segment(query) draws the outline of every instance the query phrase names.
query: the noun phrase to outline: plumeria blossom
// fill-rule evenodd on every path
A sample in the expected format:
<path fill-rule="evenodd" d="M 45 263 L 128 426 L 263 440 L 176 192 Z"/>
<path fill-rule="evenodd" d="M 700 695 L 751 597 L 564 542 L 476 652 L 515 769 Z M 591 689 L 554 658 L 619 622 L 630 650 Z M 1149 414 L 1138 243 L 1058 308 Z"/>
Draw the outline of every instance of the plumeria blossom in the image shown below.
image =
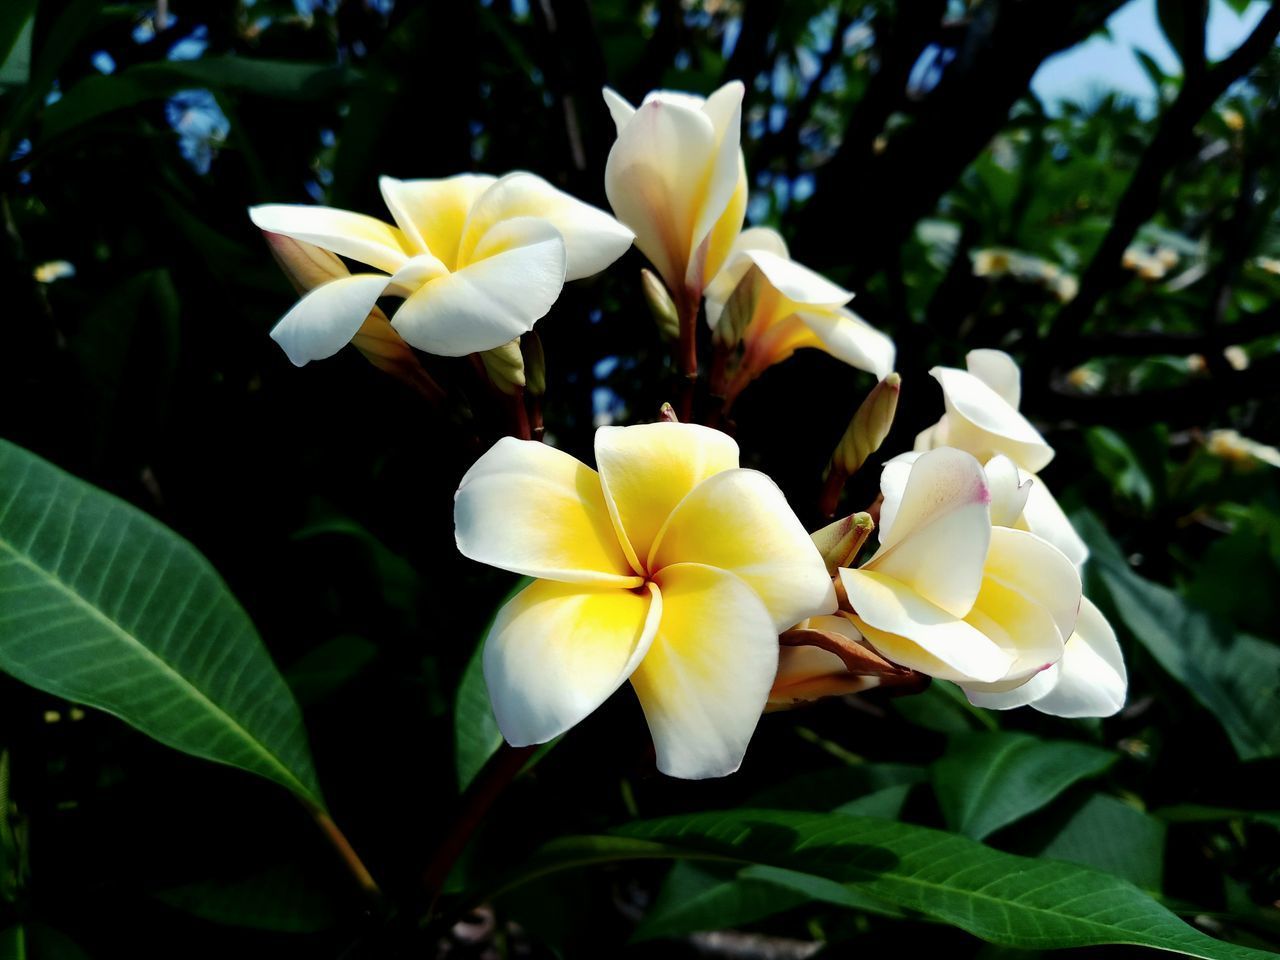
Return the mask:
<path fill-rule="evenodd" d="M 692 424 L 664 423 L 598 429 L 594 442 L 598 472 L 546 444 L 504 438 L 481 457 L 462 479 L 454 501 L 458 550 L 472 559 L 537 579 L 501 609 L 485 642 L 483 668 L 497 720 L 507 742 L 519 746 L 548 741 L 587 717 L 629 678 L 641 703 L 653 736 L 659 769 L 673 777 L 700 778 L 725 775 L 737 769 L 766 702 L 778 667 L 779 633 L 803 619 L 835 612 L 835 593 L 823 559 L 775 484 L 760 472 L 740 468 L 737 443 L 718 431 Z"/>
<path fill-rule="evenodd" d="M 841 571 L 841 580 L 853 611 L 852 621 L 876 650 L 896 663 L 960 684 L 974 705 L 1002 709 L 1025 705 L 1058 716 L 1108 716 L 1122 707 L 1128 682 L 1115 633 L 1082 593 L 1078 570 L 1060 550 L 1031 532 L 1014 528 L 1036 480 L 1021 479 L 1013 462 L 997 456 L 984 469 L 972 456 L 949 447 L 895 458 L 883 470 L 880 549 L 861 569 Z"/>
<path fill-rule="evenodd" d="M 1035 475 L 1055 457 L 1053 449 L 1031 423 L 1018 411 L 1021 394 L 1021 373 L 1011 356 L 999 350 L 978 349 L 966 354 L 966 370 L 936 366 L 930 373 L 942 386 L 946 412 L 936 424 L 916 436 L 915 449 L 919 451 L 945 445 L 966 451 L 984 463 L 1001 454 L 1017 465 L 1020 481 L 1035 477 L 1018 525 L 1053 543 L 1079 567 L 1088 558 L 1088 548 L 1076 532 L 1048 487 Z"/>
<path fill-rule="evenodd" d="M 740 144 L 741 108 L 744 84 L 733 80 L 705 99 L 684 92 L 652 91 L 637 109 L 609 87 L 602 92 L 617 129 L 617 138 L 610 151 L 605 170 L 606 195 L 617 218 L 635 233 L 635 244 L 652 263 L 674 297 L 687 307 L 696 305 L 706 282 L 720 270 L 740 229 L 747 203 L 747 180 Z"/>
<path fill-rule="evenodd" d="M 565 282 L 596 274 L 623 254 L 633 235 L 609 215 L 562 192 L 532 173 L 516 172 L 503 177 L 469 174 L 434 180 L 380 179 L 381 193 L 396 225 L 361 214 L 319 206 L 271 204 L 250 208 L 250 218 L 263 231 L 295 240 L 374 268 L 377 273 L 355 273 L 323 284 L 308 292 L 273 329 L 272 334 L 295 365 L 330 356 L 351 341 L 382 296 L 403 298 L 390 323 L 407 344 L 434 355 L 457 356 L 498 348 L 526 332 L 551 309 Z"/>
<path fill-rule="evenodd" d="M 846 308 L 854 295 L 791 259 L 784 239 L 773 229 L 756 227 L 745 230 L 736 238 L 725 266 L 706 288 L 706 316 L 714 332 L 724 320 L 737 329 L 731 340 L 742 344 L 743 354 L 736 376 L 734 393 L 769 366 L 787 359 L 799 348 L 818 348 L 854 367 L 884 379 L 893 369 L 896 351 L 892 340 Z"/>

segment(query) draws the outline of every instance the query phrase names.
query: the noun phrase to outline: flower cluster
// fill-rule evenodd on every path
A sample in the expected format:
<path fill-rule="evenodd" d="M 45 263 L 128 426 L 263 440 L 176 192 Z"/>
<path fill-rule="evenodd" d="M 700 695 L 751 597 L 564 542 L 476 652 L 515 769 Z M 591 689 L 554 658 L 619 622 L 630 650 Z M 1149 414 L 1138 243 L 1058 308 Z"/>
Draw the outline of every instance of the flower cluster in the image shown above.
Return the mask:
<path fill-rule="evenodd" d="M 455 494 L 455 539 L 462 555 L 533 579 L 498 612 L 485 643 L 482 666 L 504 738 L 517 747 L 546 742 L 579 723 L 629 681 L 649 722 L 660 771 L 683 778 L 722 776 L 738 768 L 763 711 L 881 686 L 919 691 L 931 677 L 959 685 L 974 705 L 998 709 L 1027 705 L 1058 717 L 1108 716 L 1122 707 L 1128 682 L 1116 637 L 1099 610 L 1083 596 L 1080 572 L 1089 552 L 1039 474 L 1055 453 L 1019 410 L 1021 375 L 1012 358 L 997 350 L 974 350 L 963 369 L 935 367 L 945 412 L 916 439 L 915 448 L 884 463 L 878 503 L 811 536 L 772 480 L 740 465 L 739 447 L 727 433 L 664 413 L 662 422 L 596 431 L 595 469 L 542 442 L 505 436 L 468 469 Z M 792 260 L 784 240 L 773 230 L 743 227 L 748 182 L 739 139 L 743 85 L 732 82 L 706 98 L 655 91 L 636 108 L 609 89 L 603 94 L 618 131 L 605 171 L 605 190 L 617 220 L 528 173 L 380 183 L 395 226 L 360 214 L 312 206 L 266 205 L 249 212 L 302 297 L 271 333 L 296 365 L 325 357 L 351 342 L 375 364 L 412 383 L 429 382 L 415 352 L 474 358 L 494 383 L 524 384 L 523 363 L 541 349 L 520 341 L 551 308 L 565 283 L 603 271 L 634 243 L 652 265 L 641 285 L 660 327 L 678 342 L 677 360 L 689 382 L 697 379 L 697 320 L 703 309 L 714 347 L 709 384 L 724 414 L 743 387 L 804 346 L 818 348 L 878 379 L 829 461 L 822 505 L 831 513 L 847 479 L 874 455 L 889 433 L 901 388 L 892 341 L 847 309 L 853 294 Z M 351 273 L 346 260 L 366 264 L 376 272 Z M 873 530 L 879 547 L 863 557 Z"/>

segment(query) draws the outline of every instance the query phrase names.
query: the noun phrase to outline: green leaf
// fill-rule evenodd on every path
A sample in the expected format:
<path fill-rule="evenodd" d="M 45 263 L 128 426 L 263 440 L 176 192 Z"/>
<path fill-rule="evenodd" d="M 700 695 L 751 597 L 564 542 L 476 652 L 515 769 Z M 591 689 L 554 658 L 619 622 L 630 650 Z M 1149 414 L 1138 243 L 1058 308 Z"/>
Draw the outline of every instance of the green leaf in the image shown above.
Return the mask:
<path fill-rule="evenodd" d="M 30 77 L 31 51 L 36 5 L 36 0 L 7 0 L 0 8 L 0 88 L 26 85 Z"/>
<path fill-rule="evenodd" d="M 654 903 L 635 930 L 632 939 L 638 941 L 677 937 L 700 931 L 737 927 L 770 917 L 808 902 L 811 898 L 808 894 L 782 888 L 766 880 L 738 877 L 738 870 L 684 861 L 675 864 L 664 882 Z"/>
<path fill-rule="evenodd" d="M 1051 840 L 1038 851 L 1040 856 L 1088 866 L 1127 880 L 1146 890 L 1160 891 L 1162 884 L 1166 827 L 1161 821 L 1114 797 L 1104 794 L 1094 794 L 1085 801 Z"/>
<path fill-rule="evenodd" d="M 934 681 L 923 693 L 894 700 L 894 708 L 913 724 L 939 733 L 949 734 L 960 733 L 983 728 L 994 730 L 998 726 L 988 711 L 979 710 L 971 705 L 956 685 L 943 681 Z"/>
<path fill-rule="evenodd" d="M 197 756 L 238 767 L 280 783 L 314 806 L 323 806 L 298 707 L 247 616 L 213 568 L 188 542 L 144 513 L 7 441 L 0 440 L 0 595 L 5 596 L 0 621 L 0 669 L 41 690 L 112 713 L 161 742 Z"/>
<path fill-rule="evenodd" d="M 309 933 L 329 929 L 341 921 L 342 914 L 340 902 L 330 892 L 318 887 L 312 877 L 297 865 L 281 864 L 244 879 L 199 882 L 158 891 L 153 896 L 170 906 L 198 917 L 225 925 L 289 933 Z"/>
<path fill-rule="evenodd" d="M 353 635 L 340 635 L 320 645 L 293 662 L 284 673 L 287 681 L 299 703 L 310 704 L 325 700 L 357 675 L 375 659 L 378 647 L 366 638 Z"/>
<path fill-rule="evenodd" d="M 673 858 L 764 865 L 835 881 L 861 896 L 956 926 L 989 942 L 1031 950 L 1113 944 L 1142 946 L 1209 960 L 1275 960 L 1275 954 L 1218 941 L 1190 926 L 1129 882 L 1072 864 L 1030 859 L 1002 852 L 960 836 L 913 825 L 845 815 L 746 809 L 695 814 L 627 824 L 610 837 L 574 837 L 553 841 L 526 862 L 521 872 L 501 886 L 505 890 L 561 870 L 624 860 Z"/>
<path fill-rule="evenodd" d="M 1155 501 L 1155 489 L 1138 456 L 1125 438 L 1115 431 L 1106 427 L 1096 426 L 1088 429 L 1085 433 L 1086 442 L 1096 467 L 1104 475 L 1119 494 L 1138 503 L 1145 510 L 1150 510 Z"/>
<path fill-rule="evenodd" d="M 152 100 L 167 98 L 180 90 L 194 87 L 287 100 L 311 100 L 332 98 L 359 75 L 349 67 L 226 56 L 183 61 L 166 61 L 142 64 L 112 75 L 86 77 L 67 91 L 65 95 L 47 110 L 41 133 L 42 144 L 103 116 Z"/>
<path fill-rule="evenodd" d="M 88 956 L 75 942 L 59 931 L 39 923 L 26 922 L 0 931 L 0 960 L 88 960 Z"/>
<path fill-rule="evenodd" d="M 981 839 L 1048 804 L 1076 781 L 1101 773 L 1115 762 L 1118 754 L 1091 745 L 1065 741 L 1044 741 L 1025 734 L 1000 732 L 955 736 L 945 755 L 933 765 L 933 784 L 948 827 L 974 839 Z"/>
<path fill-rule="evenodd" d="M 1236 809 L 1189 804 L 1178 804 L 1154 810 L 1152 816 L 1169 823 L 1197 823 L 1241 820 L 1264 824 L 1280 830 L 1280 812 Z"/>
<path fill-rule="evenodd" d="M 928 771 L 922 767 L 903 764 L 879 763 L 863 763 L 852 765 L 844 765 L 801 775 L 767 788 L 752 795 L 747 805 L 764 808 L 829 811 L 860 798 L 902 785 L 910 785 L 928 780 Z"/>
<path fill-rule="evenodd" d="M 492 616 L 481 634 L 479 641 L 464 670 L 456 698 L 454 715 L 455 761 L 459 791 L 465 791 L 488 760 L 501 746 L 503 739 L 491 706 L 483 674 L 483 645 L 493 621 Z M 522 578 L 517 584 L 496 606 L 494 617 L 503 605 L 533 581 L 528 578 Z"/>
<path fill-rule="evenodd" d="M 1249 760 L 1280 755 L 1280 646 L 1247 634 L 1233 632 L 1228 624 L 1192 606 L 1171 589 L 1146 580 L 1134 572 L 1094 515 L 1083 512 L 1076 520 L 1077 528 L 1092 550 L 1091 571 L 1105 589 L 1121 622 L 1171 676 L 1180 682 L 1221 723 L 1241 760 Z"/>

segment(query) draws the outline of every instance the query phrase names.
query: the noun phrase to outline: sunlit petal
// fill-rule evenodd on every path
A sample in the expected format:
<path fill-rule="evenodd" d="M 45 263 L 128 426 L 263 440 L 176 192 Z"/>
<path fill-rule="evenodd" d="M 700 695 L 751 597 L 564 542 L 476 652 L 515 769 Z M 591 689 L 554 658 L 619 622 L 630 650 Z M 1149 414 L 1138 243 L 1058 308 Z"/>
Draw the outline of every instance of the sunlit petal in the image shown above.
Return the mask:
<path fill-rule="evenodd" d="M 975 349 L 966 353 L 966 364 L 968 371 L 981 380 L 1010 405 L 1017 410 L 1021 399 L 1020 371 L 1014 360 L 1005 352 L 993 349 Z"/>
<path fill-rule="evenodd" d="M 838 359 L 858 369 L 872 373 L 879 379 L 883 379 L 894 370 L 896 349 L 892 339 L 846 308 L 827 311 L 803 310 L 796 313 L 821 342 L 822 348 Z"/>
<path fill-rule="evenodd" d="M 1022 515 L 1032 488 L 1038 481 L 1022 476 L 1016 465 L 1006 457 L 998 456 L 988 460 L 984 467 L 991 496 L 991 515 L 993 525 L 1010 527 L 1015 526 Z"/>
<path fill-rule="evenodd" d="M 1082 595 L 1080 577 L 1076 567 L 1061 551 L 1046 541 L 1026 531 L 996 526 L 991 532 L 991 543 L 983 573 L 985 577 L 997 580 L 1021 593 L 1048 610 L 1062 638 L 1070 636 L 1074 629 Z"/>
<path fill-rule="evenodd" d="M 930 371 L 942 386 L 948 421 L 948 442 L 984 460 L 995 454 L 1004 454 L 1024 469 L 1036 473 L 1052 460 L 1054 452 L 1035 428 L 1011 405 L 993 389 L 972 373 L 952 368 L 936 367 Z"/>
<path fill-rule="evenodd" d="M 497 442 L 464 476 L 455 497 L 456 540 L 460 552 L 474 560 L 517 573 L 560 581 L 634 587 L 642 582 L 629 565 L 613 527 L 596 472 L 569 455 L 541 443 L 505 437 Z"/>
<path fill-rule="evenodd" d="M 1067 640 L 1059 666 L 1057 682 L 1050 691 L 1030 703 L 1035 710 L 1061 717 L 1102 717 L 1114 715 L 1124 706 L 1127 690 L 1127 673 L 1122 654 L 1113 629 L 1095 605 L 1085 597 L 1081 605 L 1075 633 Z"/>
<path fill-rule="evenodd" d="M 695 779 L 727 775 L 738 768 L 765 704 L 778 666 L 778 639 L 771 617 L 752 588 L 729 572 L 696 564 L 678 564 L 662 570 L 656 578 L 662 597 L 662 618 L 651 646 L 631 678 L 654 740 L 658 770 L 672 776 Z"/>
<path fill-rule="evenodd" d="M 1078 567 L 1082 566 L 1089 557 L 1089 549 L 1075 529 L 1048 487 L 1040 477 L 1033 477 L 1029 493 L 1018 527 L 1028 530 L 1052 544 L 1060 550 Z M 1030 476 L 1023 473 L 1023 480 Z"/>
<path fill-rule="evenodd" d="M 629 676 L 648 651 L 662 613 L 661 599 L 653 586 L 631 590 L 536 580 L 500 609 L 486 641 L 483 657 L 484 674 L 499 728 L 509 743 L 516 747 L 545 742 L 569 729 L 601 705 Z"/>
<path fill-rule="evenodd" d="M 603 97 L 619 134 L 634 115 L 637 110 L 625 98 L 609 87 L 604 87 L 603 92 Z"/>
<path fill-rule="evenodd" d="M 414 251 L 400 230 L 372 217 L 357 213 L 322 206 L 283 204 L 267 204 L 250 208 L 249 215 L 254 224 L 263 230 L 315 245 L 339 255 L 364 263 L 391 274 L 401 267 Z"/>
<path fill-rule="evenodd" d="M 429 251 L 438 258 L 451 270 L 456 268 L 458 247 L 468 214 L 477 200 L 497 179 L 493 176 L 481 174 L 463 174 L 440 179 L 400 180 L 383 176 L 379 182 L 384 202 L 407 237 L 422 251 Z"/>
<path fill-rule="evenodd" d="M 641 569 L 656 536 L 672 511 L 699 483 L 714 474 L 738 467 L 739 450 L 735 441 L 720 431 L 698 425 L 664 422 L 624 427 L 601 427 L 595 435 L 595 453 L 605 497 L 619 533 L 637 569 Z"/>
<path fill-rule="evenodd" d="M 390 281 L 386 275 L 359 274 L 323 283 L 302 297 L 271 331 L 271 336 L 296 366 L 331 356 L 352 340 Z"/>
<path fill-rule="evenodd" d="M 565 247 L 558 231 L 551 225 L 535 218 L 519 218 L 502 222 L 489 231 L 477 249 L 478 260 L 460 270 L 427 283 L 396 311 L 392 323 L 406 342 L 426 352 L 443 356 L 459 356 L 497 348 L 529 331 L 556 301 L 563 286 L 566 267 Z"/>
<path fill-rule="evenodd" d="M 753 470 L 733 469 L 718 473 L 698 484 L 676 507 L 654 541 L 647 565 L 652 572 L 678 562 L 694 562 L 729 570 L 746 582 L 764 601 L 778 633 L 807 617 L 832 613 L 836 608 L 836 597 L 824 561 L 777 485 L 763 474 Z"/>

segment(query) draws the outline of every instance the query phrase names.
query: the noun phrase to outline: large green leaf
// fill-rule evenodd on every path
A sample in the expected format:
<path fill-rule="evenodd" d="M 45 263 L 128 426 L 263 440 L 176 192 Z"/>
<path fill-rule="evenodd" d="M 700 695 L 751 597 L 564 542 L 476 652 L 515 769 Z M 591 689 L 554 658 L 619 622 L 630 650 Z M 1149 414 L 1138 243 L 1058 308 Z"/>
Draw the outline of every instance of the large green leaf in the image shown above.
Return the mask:
<path fill-rule="evenodd" d="M 156 891 L 155 897 L 174 908 L 219 924 L 289 933 L 306 933 L 329 929 L 343 920 L 342 906 L 337 897 L 321 886 L 302 868 L 293 864 L 283 864 L 268 868 L 244 878 L 203 881 Z"/>
<path fill-rule="evenodd" d="M 1136 575 L 1094 515 L 1086 513 L 1076 519 L 1079 530 L 1092 549 L 1091 572 L 1102 584 L 1123 624 L 1169 674 L 1179 681 L 1221 723 L 1241 759 L 1249 760 L 1280 755 L 1280 645 L 1230 629 L 1230 625 L 1190 604 L 1172 590 Z"/>
<path fill-rule="evenodd" d="M 1160 891 L 1162 882 L 1166 828 L 1163 822 L 1114 797 L 1104 794 L 1095 794 L 1087 799 L 1039 851 L 1040 856 L 1089 866 L 1125 879 L 1146 890 Z"/>
<path fill-rule="evenodd" d="M 113 713 L 161 742 L 194 755 L 236 766 L 276 781 L 317 807 L 322 801 L 298 707 L 247 616 L 213 568 L 188 542 L 144 513 L 5 440 L 0 442 L 0 669 L 41 690 Z"/>
<path fill-rule="evenodd" d="M 501 888 L 532 881 L 559 870 L 619 860 L 675 858 L 766 865 L 844 884 L 851 892 L 955 926 L 993 943 L 1033 950 L 1111 944 L 1142 946 L 1209 960 L 1275 960 L 1276 955 L 1219 941 L 1190 926 L 1130 883 L 1090 869 L 1056 861 L 1030 859 L 998 851 L 964 837 L 914 825 L 846 815 L 746 809 L 695 814 L 634 823 L 619 828 L 613 837 L 573 837 L 551 842 Z"/>
<path fill-rule="evenodd" d="M 999 732 L 959 735 L 952 740 L 945 755 L 933 767 L 933 783 L 948 827 L 974 839 L 979 839 L 1043 807 L 1078 780 L 1101 773 L 1118 759 L 1115 753 L 1091 745 L 1066 741 L 1045 741 L 1021 733 Z"/>

